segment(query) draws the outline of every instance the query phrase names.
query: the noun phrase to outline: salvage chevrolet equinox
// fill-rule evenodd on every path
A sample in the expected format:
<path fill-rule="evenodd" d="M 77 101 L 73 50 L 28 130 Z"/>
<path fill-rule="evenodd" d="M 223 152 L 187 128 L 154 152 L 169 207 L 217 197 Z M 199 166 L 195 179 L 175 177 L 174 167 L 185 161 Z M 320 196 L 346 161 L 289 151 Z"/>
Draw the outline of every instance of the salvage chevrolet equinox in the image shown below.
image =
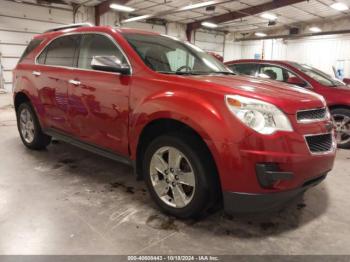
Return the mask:
<path fill-rule="evenodd" d="M 35 37 L 25 51 L 14 71 L 14 101 L 20 138 L 29 149 L 43 149 L 49 145 L 52 137 L 133 166 L 137 177 L 145 180 L 152 198 L 163 211 L 176 217 L 187 218 L 200 215 L 222 203 L 227 212 L 253 212 L 276 208 L 324 179 L 333 166 L 336 146 L 330 115 L 323 97 L 310 91 L 280 83 L 234 75 L 227 67 L 210 55 L 190 43 L 168 36 L 131 29 L 73 25 L 51 30 Z"/>

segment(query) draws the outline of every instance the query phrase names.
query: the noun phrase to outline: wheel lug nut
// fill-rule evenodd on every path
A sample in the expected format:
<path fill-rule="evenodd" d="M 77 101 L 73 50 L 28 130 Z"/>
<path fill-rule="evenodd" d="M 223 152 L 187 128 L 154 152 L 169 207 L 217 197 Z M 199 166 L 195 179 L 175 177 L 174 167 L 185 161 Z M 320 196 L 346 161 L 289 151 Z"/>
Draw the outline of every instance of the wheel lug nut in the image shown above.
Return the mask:
<path fill-rule="evenodd" d="M 166 183 L 169 183 L 169 179 L 166 179 Z"/>
<path fill-rule="evenodd" d="M 174 170 L 173 167 L 172 169 L 171 167 L 170 172 L 172 172 L 173 174 Z"/>
<path fill-rule="evenodd" d="M 178 175 L 176 175 L 175 178 L 177 181 L 179 179 Z"/>
<path fill-rule="evenodd" d="M 172 186 L 175 186 L 177 184 L 174 182 L 172 182 Z"/>

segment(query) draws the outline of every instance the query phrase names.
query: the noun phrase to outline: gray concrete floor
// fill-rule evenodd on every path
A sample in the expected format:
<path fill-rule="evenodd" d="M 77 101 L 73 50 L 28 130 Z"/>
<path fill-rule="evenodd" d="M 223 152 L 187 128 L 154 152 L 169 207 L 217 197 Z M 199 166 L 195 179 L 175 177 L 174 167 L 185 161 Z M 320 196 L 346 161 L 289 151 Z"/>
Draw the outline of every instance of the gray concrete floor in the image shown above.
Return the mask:
<path fill-rule="evenodd" d="M 61 142 L 50 145 L 46 151 L 39 152 L 27 150 L 20 141 L 16 126 L 10 95 L 0 95 L 0 254 L 217 254 L 350 254 L 350 151 L 338 150 L 335 168 L 322 184 L 310 190 L 302 197 L 294 201 L 281 212 L 248 216 L 226 216 L 220 211 L 200 221 L 182 221 L 166 216 L 159 212 L 150 199 L 143 182 L 135 181 L 130 168 L 123 165 L 81 150 Z"/>

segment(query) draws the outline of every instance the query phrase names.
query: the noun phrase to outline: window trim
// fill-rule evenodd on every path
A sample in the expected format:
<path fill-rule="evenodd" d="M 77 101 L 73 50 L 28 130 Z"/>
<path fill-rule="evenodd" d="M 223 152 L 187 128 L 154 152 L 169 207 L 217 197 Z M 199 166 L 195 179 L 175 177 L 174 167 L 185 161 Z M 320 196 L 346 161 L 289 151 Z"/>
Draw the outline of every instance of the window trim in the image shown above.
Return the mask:
<path fill-rule="evenodd" d="M 45 44 L 44 48 L 36 55 L 35 60 L 35 65 L 39 65 L 42 66 L 59 68 L 72 69 L 85 71 L 106 73 L 116 75 L 120 75 L 120 73 L 116 72 L 112 72 L 102 71 L 90 69 L 86 69 L 75 67 L 52 65 L 41 64 L 37 61 L 39 57 L 49 46 L 52 42 L 60 38 L 67 36 L 76 35 L 80 35 L 80 36 L 92 34 L 98 35 L 102 35 L 109 39 L 120 51 L 125 58 L 130 68 L 130 76 L 132 75 L 133 71 L 130 61 L 124 50 L 121 47 L 111 35 L 107 33 L 99 32 L 73 32 L 71 33 L 63 34 L 55 37 L 51 39 L 50 40 L 49 42 Z M 75 52 L 80 52 L 81 44 L 81 40 L 78 47 Z M 74 57 L 74 60 L 76 60 L 77 57 Z M 76 63 L 77 65 L 77 61 L 74 61 Z"/>

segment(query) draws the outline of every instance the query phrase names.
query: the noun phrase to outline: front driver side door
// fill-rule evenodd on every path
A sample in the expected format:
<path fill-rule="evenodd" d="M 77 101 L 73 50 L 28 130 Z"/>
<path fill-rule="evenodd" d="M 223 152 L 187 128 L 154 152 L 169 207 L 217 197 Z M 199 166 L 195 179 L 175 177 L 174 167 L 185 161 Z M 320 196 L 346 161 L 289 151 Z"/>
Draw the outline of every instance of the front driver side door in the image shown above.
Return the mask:
<path fill-rule="evenodd" d="M 70 85 L 68 89 L 69 105 L 69 115 L 71 127 L 75 136 L 81 140 L 93 145 L 107 149 L 122 155 L 128 155 L 128 125 L 129 103 L 129 92 L 131 76 L 118 73 L 98 71 L 91 68 L 91 63 L 93 56 L 116 56 L 126 63 L 126 59 L 113 38 L 109 35 L 94 33 L 87 33 L 82 36 L 75 75 L 75 78 L 70 79 Z"/>

